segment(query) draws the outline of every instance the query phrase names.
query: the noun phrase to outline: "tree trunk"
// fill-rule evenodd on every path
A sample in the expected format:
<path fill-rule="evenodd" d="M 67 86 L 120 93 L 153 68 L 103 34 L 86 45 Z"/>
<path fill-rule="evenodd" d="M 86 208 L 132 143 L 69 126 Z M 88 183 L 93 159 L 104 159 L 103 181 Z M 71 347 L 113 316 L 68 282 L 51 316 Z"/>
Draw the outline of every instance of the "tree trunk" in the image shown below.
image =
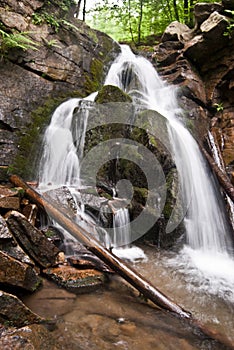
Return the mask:
<path fill-rule="evenodd" d="M 188 0 L 184 0 L 184 22 L 187 26 L 189 23 L 189 5 Z"/>
<path fill-rule="evenodd" d="M 91 251 L 127 281 L 148 299 L 152 301 L 156 305 L 162 309 L 169 311 L 183 318 L 190 318 L 191 314 L 180 307 L 162 293 L 131 268 L 125 264 L 113 254 L 105 248 L 93 237 L 76 223 L 71 220 L 67 215 L 53 205 L 45 198 L 30 187 L 21 179 L 14 174 L 10 179 L 12 183 L 24 189 L 26 193 L 33 201 L 46 210 L 47 214 L 51 217 L 80 242 L 84 244 Z"/>
<path fill-rule="evenodd" d="M 178 11 L 177 4 L 176 0 L 173 0 L 173 3 L 175 15 L 177 21 L 179 21 L 179 15 Z"/>
<path fill-rule="evenodd" d="M 131 22 L 131 1 L 129 0 L 128 3 L 128 12 L 129 24 L 129 28 L 132 40 L 133 43 L 135 44 L 133 33 Z"/>
<path fill-rule="evenodd" d="M 81 1 L 83 0 L 78 0 L 78 2 L 76 6 L 74 15 L 77 19 L 79 16 L 81 4 Z"/>
<path fill-rule="evenodd" d="M 148 299 L 152 301 L 157 306 L 166 311 L 170 312 L 174 315 L 179 317 L 188 322 L 190 326 L 194 327 L 205 335 L 222 345 L 226 345 L 227 349 L 234 350 L 233 344 L 225 337 L 221 334 L 208 328 L 192 317 L 191 313 L 183 309 L 172 301 L 146 280 L 132 268 L 127 265 L 106 249 L 86 231 L 73 221 L 66 215 L 52 205 L 48 200 L 44 198 L 16 175 L 12 175 L 9 180 L 15 185 L 23 188 L 32 201 L 38 204 L 42 208 L 44 208 L 49 215 L 74 237 L 86 246 L 91 251 L 133 286 Z"/>
<path fill-rule="evenodd" d="M 143 15 L 143 0 L 140 0 L 140 12 L 138 24 L 138 44 L 140 44 L 141 38 L 141 27 Z"/>
<path fill-rule="evenodd" d="M 86 13 L 86 0 L 84 0 L 83 11 L 83 20 L 85 23 Z"/>

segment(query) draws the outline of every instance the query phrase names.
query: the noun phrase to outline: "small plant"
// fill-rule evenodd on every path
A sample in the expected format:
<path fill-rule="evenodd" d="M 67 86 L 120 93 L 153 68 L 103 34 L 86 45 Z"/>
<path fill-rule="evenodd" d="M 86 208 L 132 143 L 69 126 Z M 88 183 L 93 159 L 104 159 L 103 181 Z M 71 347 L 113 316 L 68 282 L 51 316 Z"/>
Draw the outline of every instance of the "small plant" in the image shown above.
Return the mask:
<path fill-rule="evenodd" d="M 33 24 L 37 25 L 41 25 L 44 23 L 46 23 L 50 25 L 54 29 L 57 34 L 58 31 L 60 26 L 60 22 L 56 17 L 52 15 L 47 13 L 43 13 L 39 14 L 38 13 L 34 13 L 32 16 L 32 18 Z"/>
<path fill-rule="evenodd" d="M 58 48 L 62 48 L 61 47 L 58 43 L 58 40 L 56 39 L 52 39 L 48 41 L 45 39 L 44 40 L 45 44 L 50 48 L 54 47 Z"/>
<path fill-rule="evenodd" d="M 234 27 L 234 19 L 232 18 L 231 18 L 229 22 L 229 24 L 226 28 L 226 31 L 222 34 L 225 36 L 229 36 L 227 37 L 231 38 L 233 33 Z M 227 11 L 227 13 L 232 15 L 230 16 L 234 17 L 234 10 L 225 10 L 226 13 Z"/>
<path fill-rule="evenodd" d="M 0 45 L 0 49 L 2 53 L 6 53 L 9 49 L 14 48 L 19 48 L 25 50 L 31 49 L 34 50 L 38 50 L 37 46 L 40 45 L 28 37 L 29 32 L 16 32 L 8 33 L 0 28 L 0 37 L 1 41 Z"/>
<path fill-rule="evenodd" d="M 53 29 L 54 27 L 55 32 L 57 33 L 59 29 L 60 25 L 59 20 L 55 17 L 54 16 L 47 13 L 45 13 L 44 16 L 46 23 L 50 25 Z"/>
<path fill-rule="evenodd" d="M 45 21 L 43 14 L 35 13 L 33 13 L 32 16 L 32 23 L 36 25 L 40 25 L 44 23 Z"/>
<path fill-rule="evenodd" d="M 217 112 L 219 112 L 223 111 L 224 108 L 222 103 L 215 103 L 214 106 L 215 107 Z"/>
<path fill-rule="evenodd" d="M 74 25 L 71 23 L 67 21 L 62 19 L 60 22 L 68 27 L 72 29 L 78 30 L 78 28 Z"/>

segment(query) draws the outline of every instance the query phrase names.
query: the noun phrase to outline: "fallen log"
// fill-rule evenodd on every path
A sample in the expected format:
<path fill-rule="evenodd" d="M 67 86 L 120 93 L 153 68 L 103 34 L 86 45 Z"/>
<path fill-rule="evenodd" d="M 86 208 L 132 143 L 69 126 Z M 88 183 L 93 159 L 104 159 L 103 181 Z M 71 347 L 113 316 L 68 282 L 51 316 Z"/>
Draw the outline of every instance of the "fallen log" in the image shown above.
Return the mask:
<path fill-rule="evenodd" d="M 185 310 L 170 299 L 139 274 L 131 267 L 130 267 L 105 248 L 93 237 L 86 231 L 76 223 L 71 220 L 67 215 L 56 208 L 46 199 L 16 175 L 12 175 L 9 180 L 15 185 L 24 189 L 26 194 L 30 197 L 30 199 L 42 208 L 58 223 L 84 245 L 104 262 L 133 286 L 148 299 L 152 301 L 155 305 L 165 311 L 170 312 L 174 315 L 179 316 L 183 321 L 203 334 L 216 341 L 226 349 L 230 349 L 234 350 L 234 344 L 218 332 L 214 331 L 193 318 L 191 313 Z"/>
<path fill-rule="evenodd" d="M 11 182 L 15 185 L 23 188 L 30 199 L 41 207 L 45 209 L 49 216 L 57 222 L 80 242 L 84 244 L 91 251 L 133 286 L 148 299 L 152 301 L 156 305 L 162 309 L 169 311 L 183 318 L 191 319 L 191 314 L 172 301 L 156 288 L 151 283 L 147 281 L 135 271 L 129 267 L 113 254 L 105 248 L 93 237 L 85 230 L 72 220 L 64 213 L 58 209 L 40 194 L 28 185 L 20 178 L 13 174 L 10 178 Z"/>

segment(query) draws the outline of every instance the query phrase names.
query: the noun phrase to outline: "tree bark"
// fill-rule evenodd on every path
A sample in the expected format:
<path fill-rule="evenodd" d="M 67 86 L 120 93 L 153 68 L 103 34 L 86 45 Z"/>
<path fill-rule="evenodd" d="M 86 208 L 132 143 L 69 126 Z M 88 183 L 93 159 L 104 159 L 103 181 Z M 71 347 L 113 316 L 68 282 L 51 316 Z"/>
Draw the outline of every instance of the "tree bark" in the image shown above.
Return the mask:
<path fill-rule="evenodd" d="M 98 241 L 60 210 L 56 208 L 45 198 L 29 186 L 21 179 L 15 175 L 12 175 L 10 179 L 13 184 L 23 188 L 28 196 L 41 207 L 45 209 L 49 216 L 50 216 L 74 237 L 86 246 L 91 251 L 133 286 L 148 299 L 152 301 L 154 304 L 163 309 L 174 313 L 184 318 L 190 318 L 191 314 L 176 304 L 131 268 L 125 264 L 113 254 L 101 245 Z"/>
<path fill-rule="evenodd" d="M 194 327 L 210 338 L 227 347 L 227 349 L 234 350 L 234 346 L 226 337 L 202 324 L 197 320 L 192 317 L 191 313 L 185 310 L 171 300 L 146 280 L 131 267 L 124 263 L 113 254 L 106 249 L 94 238 L 86 231 L 73 221 L 65 214 L 56 208 L 46 199 L 32 188 L 20 178 L 16 175 L 12 175 L 9 180 L 15 185 L 23 188 L 30 199 L 44 209 L 50 216 L 79 241 L 85 245 L 91 251 L 114 270 L 148 299 L 152 301 L 155 305 L 163 310 L 171 312 L 173 315 L 178 316 L 188 323 L 190 326 Z"/>
<path fill-rule="evenodd" d="M 81 4 L 81 1 L 83 0 L 79 0 L 76 6 L 74 15 L 77 19 L 79 16 Z"/>

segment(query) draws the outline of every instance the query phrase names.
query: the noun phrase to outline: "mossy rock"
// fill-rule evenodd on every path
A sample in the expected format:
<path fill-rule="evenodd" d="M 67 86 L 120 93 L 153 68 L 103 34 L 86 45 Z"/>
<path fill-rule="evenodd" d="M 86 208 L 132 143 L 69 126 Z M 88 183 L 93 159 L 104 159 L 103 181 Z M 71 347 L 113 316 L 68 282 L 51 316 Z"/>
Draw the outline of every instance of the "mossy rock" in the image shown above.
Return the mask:
<path fill-rule="evenodd" d="M 39 158 L 43 140 L 43 136 L 45 129 L 48 125 L 52 114 L 57 107 L 68 98 L 63 95 L 59 97 L 55 98 L 48 98 L 43 105 L 39 106 L 31 113 L 31 117 L 32 123 L 28 126 L 27 130 L 22 130 L 18 133 L 19 141 L 19 151 L 12 165 L 8 167 L 8 174 L 12 174 L 15 173 L 20 176 L 27 180 L 30 180 L 35 177 L 35 173 L 38 165 Z"/>
<path fill-rule="evenodd" d="M 99 92 L 95 100 L 95 102 L 100 104 L 114 102 L 132 102 L 132 98 L 127 94 L 124 92 L 119 88 L 115 86 L 109 85 L 105 85 Z"/>

